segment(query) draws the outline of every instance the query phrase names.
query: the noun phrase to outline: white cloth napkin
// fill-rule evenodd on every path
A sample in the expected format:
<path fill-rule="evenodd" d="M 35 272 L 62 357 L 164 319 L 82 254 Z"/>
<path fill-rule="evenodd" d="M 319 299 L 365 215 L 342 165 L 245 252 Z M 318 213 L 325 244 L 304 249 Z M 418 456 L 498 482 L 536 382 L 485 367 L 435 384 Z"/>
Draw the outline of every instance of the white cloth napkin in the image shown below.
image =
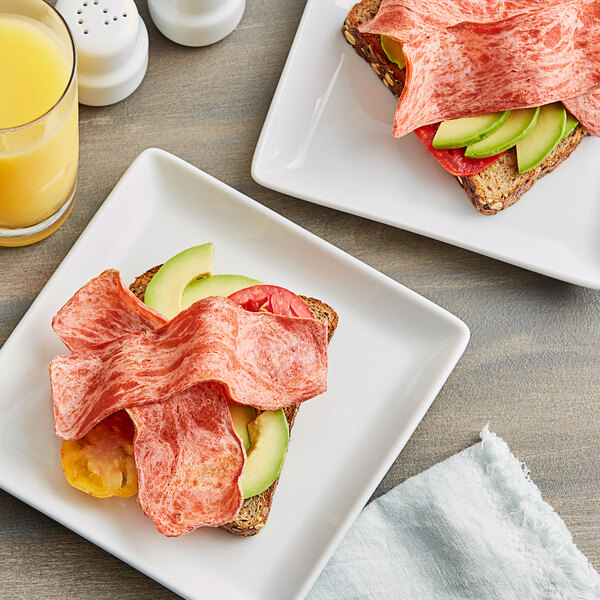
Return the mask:
<path fill-rule="evenodd" d="M 450 600 L 600 600 L 600 577 L 576 547 L 563 521 L 542 498 L 539 490 L 529 477 L 527 469 L 511 454 L 507 444 L 486 427 L 481 434 L 482 441 L 403 483 L 370 504 L 363 510 L 307 596 L 307 600 L 354 599 Z"/>

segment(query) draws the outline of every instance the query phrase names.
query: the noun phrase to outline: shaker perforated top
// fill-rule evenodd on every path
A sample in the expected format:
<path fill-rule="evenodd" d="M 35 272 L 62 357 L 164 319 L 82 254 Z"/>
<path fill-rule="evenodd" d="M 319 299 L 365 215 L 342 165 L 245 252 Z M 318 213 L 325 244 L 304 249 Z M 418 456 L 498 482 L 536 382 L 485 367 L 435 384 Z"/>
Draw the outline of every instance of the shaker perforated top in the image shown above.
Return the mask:
<path fill-rule="evenodd" d="M 143 79 L 146 72 L 148 61 L 148 35 L 146 27 L 138 12 L 134 0 L 58 0 L 55 7 L 62 15 L 72 33 L 77 53 L 79 100 L 82 104 L 94 106 L 103 106 L 119 102 L 135 91 Z"/>

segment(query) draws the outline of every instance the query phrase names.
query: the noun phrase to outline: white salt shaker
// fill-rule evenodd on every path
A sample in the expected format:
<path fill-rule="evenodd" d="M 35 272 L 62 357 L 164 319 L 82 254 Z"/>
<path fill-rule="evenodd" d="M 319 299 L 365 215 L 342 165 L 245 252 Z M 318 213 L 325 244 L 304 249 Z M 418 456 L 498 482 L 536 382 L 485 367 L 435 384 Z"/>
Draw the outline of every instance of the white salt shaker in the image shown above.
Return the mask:
<path fill-rule="evenodd" d="M 113 104 L 122 100 L 135 91 L 145 76 L 148 63 L 148 49 L 149 45 L 147 29 L 139 14 L 134 0 L 57 0 L 56 8 L 64 18 L 72 34 L 77 54 L 77 67 L 79 98 L 80 103 L 92 106 L 103 106 Z"/>
<path fill-rule="evenodd" d="M 244 13 L 246 0 L 148 0 L 148 5 L 151 17 L 157 27 L 166 37 L 179 44 L 187 46 L 204 46 L 212 44 L 222 39 L 228 35 L 237 27 Z"/>

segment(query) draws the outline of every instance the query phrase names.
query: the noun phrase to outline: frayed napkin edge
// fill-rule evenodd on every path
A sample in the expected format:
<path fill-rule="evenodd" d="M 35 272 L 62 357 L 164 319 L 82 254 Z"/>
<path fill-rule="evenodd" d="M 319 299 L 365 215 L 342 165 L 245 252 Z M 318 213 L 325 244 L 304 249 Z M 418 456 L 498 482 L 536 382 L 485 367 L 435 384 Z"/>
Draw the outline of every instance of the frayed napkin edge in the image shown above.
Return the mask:
<path fill-rule="evenodd" d="M 577 587 L 578 592 L 588 594 L 593 593 L 595 598 L 600 598 L 600 577 L 583 553 L 575 545 L 572 535 L 559 515 L 542 497 L 540 490 L 531 479 L 530 472 L 525 463 L 518 460 L 511 452 L 506 442 L 490 430 L 488 423 L 480 433 L 481 443 L 472 448 L 480 447 L 487 461 L 486 470 L 490 477 L 498 479 L 500 484 L 509 492 L 509 500 L 512 506 L 510 513 L 520 520 L 521 525 L 538 535 L 543 546 L 551 555 L 573 585 Z"/>

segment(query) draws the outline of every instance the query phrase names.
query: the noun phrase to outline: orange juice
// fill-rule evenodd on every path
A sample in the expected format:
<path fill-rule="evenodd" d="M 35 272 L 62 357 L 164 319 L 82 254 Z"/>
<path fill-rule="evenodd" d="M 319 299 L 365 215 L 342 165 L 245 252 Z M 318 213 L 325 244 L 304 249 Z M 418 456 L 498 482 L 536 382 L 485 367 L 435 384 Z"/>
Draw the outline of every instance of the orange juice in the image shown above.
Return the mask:
<path fill-rule="evenodd" d="M 0 12 L 0 152 L 0 245 L 20 245 L 10 242 L 12 231 L 20 231 L 45 222 L 58 213 L 66 202 L 72 201 L 76 182 L 78 159 L 78 111 L 76 83 L 74 79 L 74 56 L 71 42 L 67 32 L 68 43 L 60 39 L 50 27 L 27 16 Z"/>

